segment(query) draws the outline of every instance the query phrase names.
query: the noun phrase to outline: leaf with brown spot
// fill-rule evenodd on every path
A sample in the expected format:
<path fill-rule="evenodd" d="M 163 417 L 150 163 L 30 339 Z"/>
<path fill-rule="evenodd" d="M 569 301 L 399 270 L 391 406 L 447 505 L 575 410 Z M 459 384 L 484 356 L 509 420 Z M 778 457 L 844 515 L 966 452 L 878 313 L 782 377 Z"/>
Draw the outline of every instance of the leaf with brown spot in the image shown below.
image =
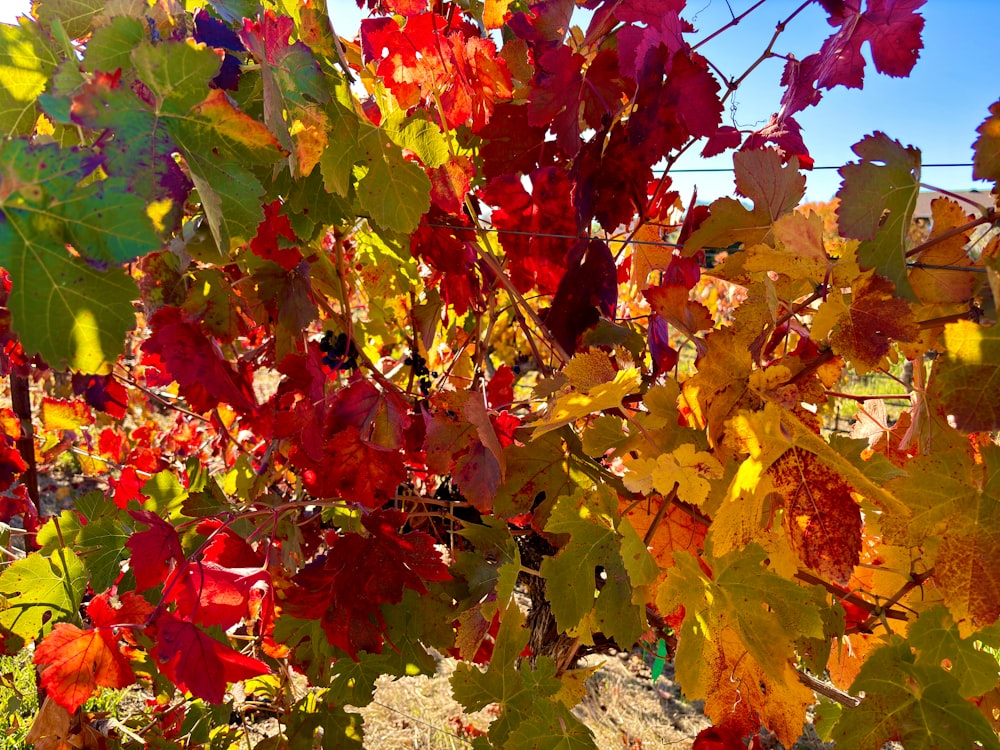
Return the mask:
<path fill-rule="evenodd" d="M 830 343 L 835 352 L 853 364 L 861 374 L 877 367 L 890 350 L 892 341 L 910 342 L 919 336 L 919 330 L 909 304 L 894 294 L 894 288 L 891 280 L 876 274 L 871 274 L 866 277 L 861 277 L 854 286 L 850 306 L 847 312 L 839 318 L 830 335 Z"/>
<path fill-rule="evenodd" d="M 775 488 L 784 500 L 784 524 L 794 549 L 805 564 L 819 574 L 845 584 L 850 580 L 854 567 L 858 564 L 862 541 L 862 522 L 860 508 L 851 495 L 851 488 L 840 474 L 819 461 L 815 455 L 798 448 L 791 448 L 772 464 L 768 471 Z"/>

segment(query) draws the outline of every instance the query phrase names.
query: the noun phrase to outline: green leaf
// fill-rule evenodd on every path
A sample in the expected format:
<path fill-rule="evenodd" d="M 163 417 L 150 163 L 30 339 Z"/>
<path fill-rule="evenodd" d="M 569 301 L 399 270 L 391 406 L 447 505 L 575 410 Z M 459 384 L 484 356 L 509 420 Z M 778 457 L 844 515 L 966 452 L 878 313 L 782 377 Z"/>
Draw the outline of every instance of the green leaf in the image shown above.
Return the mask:
<path fill-rule="evenodd" d="M 675 552 L 676 566 L 671 569 L 657 596 L 657 605 L 661 612 L 672 612 L 680 605 L 685 606 L 685 622 L 697 622 L 702 638 L 712 640 L 725 627 L 731 627 L 750 654 L 765 672 L 779 676 L 794 653 L 794 639 L 801 637 L 824 638 L 823 622 L 810 591 L 768 569 L 764 565 L 768 553 L 755 542 L 740 550 L 735 550 L 715 560 L 712 565 L 712 577 L 706 574 L 695 557 L 686 552 Z M 682 641 L 684 653 L 678 648 L 678 665 L 689 655 L 700 651 L 699 644 Z"/>
<path fill-rule="evenodd" d="M 503 747 L 513 750 L 529 749 L 534 750 L 596 750 L 597 746 L 590 730 L 571 714 L 567 708 L 558 703 L 543 703 L 538 706 L 538 710 L 527 719 L 519 724 Z"/>
<path fill-rule="evenodd" d="M 185 158 L 213 236 L 223 255 L 254 237 L 263 216 L 262 202 L 265 190 L 247 165 L 271 165 L 281 157 L 281 149 L 277 141 L 264 124 L 237 110 L 221 90 L 208 88 L 208 83 L 218 70 L 222 60 L 210 49 L 177 42 L 154 45 L 144 44 L 132 52 L 132 59 L 141 78 L 156 96 L 154 111 Z"/>
<path fill-rule="evenodd" d="M 920 614 L 919 619 L 911 625 L 907 635 L 910 646 L 918 651 L 915 664 L 942 667 L 958 678 L 960 695 L 963 699 L 982 695 L 995 687 L 1000 679 L 1000 668 L 995 655 L 975 647 L 976 635 L 963 639 L 946 608 L 938 606 Z"/>
<path fill-rule="evenodd" d="M 104 0 L 36 0 L 33 4 L 33 11 L 40 25 L 51 28 L 58 21 L 63 27 L 71 39 L 78 39 L 84 36 L 90 31 L 94 16 L 104 8 L 105 4 Z"/>
<path fill-rule="evenodd" d="M 125 546 L 130 534 L 119 521 L 108 518 L 102 518 L 89 523 L 81 529 L 77 541 L 84 555 L 83 559 L 90 576 L 90 584 L 93 590 L 98 593 L 109 589 L 117 579 L 121 572 L 121 562 L 130 556 L 130 552 Z"/>
<path fill-rule="evenodd" d="M 586 643 L 593 643 L 592 631 L 598 630 L 622 645 L 634 643 L 646 628 L 644 587 L 651 584 L 658 574 L 657 566 L 629 523 L 622 523 L 617 510 L 617 494 L 608 487 L 601 486 L 592 491 L 580 490 L 573 495 L 560 497 L 550 515 L 545 531 L 554 534 L 570 534 L 570 541 L 553 557 L 546 557 L 539 570 L 547 582 L 546 589 L 554 617 L 561 630 L 573 631 L 579 628 L 579 637 Z M 596 586 L 599 569 L 605 578 L 599 593 Z"/>
<path fill-rule="evenodd" d="M 541 736 L 566 736 L 577 742 L 587 730 L 559 701 L 558 695 L 564 684 L 555 676 L 556 667 L 550 658 L 544 657 L 536 659 L 535 670 L 529 670 L 525 664 L 520 670 L 514 666 L 528 642 L 529 632 L 523 627 L 524 617 L 514 602 L 510 602 L 502 618 L 490 663 L 485 672 L 470 664 L 459 664 L 451 679 L 453 696 L 468 711 L 477 711 L 492 703 L 500 704 L 501 714 L 490 726 L 489 737 L 492 746 L 510 748 L 531 747 L 515 741 L 524 725 L 528 724 L 538 730 Z"/>
<path fill-rule="evenodd" d="M 912 301 L 916 298 L 909 281 L 905 254 L 913 210 L 915 206 L 920 180 L 920 151 L 912 147 L 904 147 L 881 132 L 876 132 L 854 145 L 853 150 L 861 158 L 860 162 L 847 164 L 839 170 L 844 181 L 836 196 L 841 200 L 837 212 L 841 231 L 848 237 L 862 240 L 858 250 L 859 265 L 865 269 L 872 268 L 893 282 L 898 296 Z"/>
<path fill-rule="evenodd" d="M 367 171 L 356 187 L 359 204 L 367 211 L 378 225 L 386 229 L 404 234 L 408 234 L 416 229 L 420 218 L 430 207 L 430 180 L 418 164 L 403 157 L 402 150 L 390 140 L 384 131 L 372 126 L 363 126 L 358 137 L 358 147 L 363 155 L 363 167 L 367 167 Z"/>
<path fill-rule="evenodd" d="M 937 666 L 918 664 L 909 644 L 896 636 L 892 642 L 879 648 L 870 654 L 852 685 L 852 692 L 864 691 L 865 696 L 859 706 L 843 712 L 832 733 L 832 738 L 838 747 L 863 748 L 877 748 L 889 741 L 898 741 L 909 750 L 964 750 L 977 745 L 987 750 L 1000 750 L 1000 742 L 985 718 L 973 705 L 962 698 L 959 679 Z"/>
<path fill-rule="evenodd" d="M 971 321 L 964 320 L 945 325 L 944 340 L 944 355 L 934 366 L 930 385 L 929 401 L 952 420 L 957 428 L 965 432 L 993 431 L 1000 428 L 1000 389 L 995 386 L 995 380 L 1000 374 L 1000 325 L 982 326 Z"/>
<path fill-rule="evenodd" d="M 73 550 L 61 549 L 48 556 L 37 551 L 7 567 L 0 576 L 0 596 L 4 600 L 0 605 L 0 628 L 8 630 L 26 640 L 33 640 L 48 633 L 56 622 L 71 621 L 78 617 L 78 612 L 87 584 L 87 571 Z"/>
<path fill-rule="evenodd" d="M 143 486 L 141 492 L 149 498 L 143 505 L 143 509 L 152 511 L 165 518 L 175 519 L 183 515 L 181 510 L 188 495 L 177 477 L 167 469 L 152 476 Z"/>
<path fill-rule="evenodd" d="M 120 69 L 127 70 L 131 65 L 131 51 L 146 39 L 148 26 L 137 18 L 117 16 L 107 25 L 96 28 L 86 46 L 81 67 L 88 72 L 113 72 Z"/>
<path fill-rule="evenodd" d="M 58 62 L 52 51 L 43 41 L 38 25 L 27 21 L 22 21 L 18 25 L 0 24 L 0 134 L 8 136 L 28 135 L 32 132 L 36 118 L 36 99 L 43 93 Z"/>
<path fill-rule="evenodd" d="M 865 476 L 874 483 L 881 485 L 890 480 L 906 476 L 906 471 L 892 464 L 883 453 L 875 453 L 866 459 L 862 457 L 863 451 L 868 448 L 868 441 L 862 438 L 858 439 L 853 439 L 844 435 L 832 434 L 829 439 L 830 447 L 853 465 Z"/>
<path fill-rule="evenodd" d="M 467 606 L 482 601 L 482 615 L 489 621 L 498 608 L 505 609 L 513 593 L 521 566 L 520 551 L 504 519 L 488 516 L 483 518 L 481 524 L 466 524 L 458 533 L 472 544 L 473 550 L 460 550 L 455 553 L 455 563 L 450 569 L 465 579 L 470 590 L 465 602 Z"/>
<path fill-rule="evenodd" d="M 125 336 L 136 324 L 132 301 L 139 294 L 134 281 L 119 268 L 99 271 L 81 259 L 70 256 L 61 242 L 48 231 L 44 216 L 19 212 L 5 212 L 8 221 L 0 223 L 0 264 L 10 272 L 13 284 L 8 304 L 12 317 L 12 324 L 27 352 L 38 352 L 53 367 L 96 373 L 106 371 L 122 351 Z"/>

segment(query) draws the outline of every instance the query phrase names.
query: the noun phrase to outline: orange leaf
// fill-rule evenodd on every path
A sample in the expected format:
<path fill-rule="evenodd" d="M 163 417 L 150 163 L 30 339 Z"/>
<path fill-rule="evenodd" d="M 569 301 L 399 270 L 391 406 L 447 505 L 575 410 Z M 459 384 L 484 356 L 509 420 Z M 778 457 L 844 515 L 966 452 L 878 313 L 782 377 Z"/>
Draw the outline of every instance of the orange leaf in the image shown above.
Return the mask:
<path fill-rule="evenodd" d="M 99 687 L 122 688 L 132 683 L 135 677 L 130 665 L 118 649 L 109 630 L 83 630 L 69 623 L 58 623 L 37 647 L 34 658 L 35 665 L 45 665 L 41 675 L 41 685 L 56 702 L 70 712 L 74 711 L 88 699 Z"/>
<path fill-rule="evenodd" d="M 800 558 L 811 569 L 838 582 L 847 584 L 859 559 L 862 542 L 862 523 L 860 509 L 851 494 L 851 488 L 840 474 L 821 463 L 815 455 L 793 447 L 775 461 L 768 471 L 775 488 L 783 497 L 785 526 L 793 547 Z"/>
<path fill-rule="evenodd" d="M 654 588 L 666 577 L 668 570 L 673 564 L 674 552 L 678 550 L 687 551 L 696 556 L 703 546 L 708 527 L 678 504 L 672 503 L 663 512 L 648 545 L 655 560 L 661 571 Z M 620 500 L 619 510 L 632 525 L 640 539 L 645 539 L 664 502 L 662 496 L 654 493 L 633 507 L 626 514 L 626 509 L 633 503 L 624 499 Z"/>
<path fill-rule="evenodd" d="M 830 336 L 830 342 L 835 352 L 851 362 L 860 372 L 876 368 L 889 352 L 892 341 L 912 341 L 918 337 L 919 330 L 909 305 L 906 301 L 896 296 L 893 283 L 885 277 L 874 274 L 861 278 L 854 287 L 849 311 L 839 319 Z"/>

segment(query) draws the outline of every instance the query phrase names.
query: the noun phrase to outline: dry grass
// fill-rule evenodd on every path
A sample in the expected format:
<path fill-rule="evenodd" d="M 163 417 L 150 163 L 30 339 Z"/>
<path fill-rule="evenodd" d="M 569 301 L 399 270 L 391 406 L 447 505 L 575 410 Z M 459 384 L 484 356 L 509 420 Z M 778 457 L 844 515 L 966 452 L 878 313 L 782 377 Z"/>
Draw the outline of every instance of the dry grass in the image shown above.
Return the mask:
<path fill-rule="evenodd" d="M 574 712 L 594 733 L 598 747 L 637 750 L 667 749 L 682 750 L 690 748 L 697 733 L 710 724 L 696 707 L 681 700 L 676 685 L 666 676 L 661 676 L 654 685 L 649 678 L 649 670 L 640 658 L 610 656 L 594 660 L 591 665 L 602 664 L 587 683 L 588 694 Z M 462 728 L 469 725 L 485 730 L 494 716 L 487 709 L 474 714 L 463 714 L 461 706 L 452 699 L 448 680 L 454 668 L 454 661 L 443 659 L 435 676 L 406 677 L 395 680 L 384 678 L 377 683 L 375 702 L 361 711 L 365 719 L 365 747 L 371 750 L 458 750 L 469 747 L 470 738 Z"/>

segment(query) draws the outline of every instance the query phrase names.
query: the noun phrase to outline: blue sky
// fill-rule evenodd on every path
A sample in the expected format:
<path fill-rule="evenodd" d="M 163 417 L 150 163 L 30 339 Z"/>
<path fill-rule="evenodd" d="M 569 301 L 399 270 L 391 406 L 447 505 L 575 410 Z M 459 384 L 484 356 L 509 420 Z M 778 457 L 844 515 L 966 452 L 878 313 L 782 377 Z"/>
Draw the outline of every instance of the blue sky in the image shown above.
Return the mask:
<path fill-rule="evenodd" d="M 924 49 L 910 78 L 898 79 L 878 74 L 868 58 L 865 89 L 828 91 L 819 105 L 797 115 L 808 147 L 817 166 L 839 166 L 854 158 L 850 146 L 877 129 L 904 143 L 921 149 L 924 163 L 970 163 L 976 127 L 986 118 L 990 104 L 1000 99 L 1000 86 L 995 77 L 995 25 L 990 22 L 997 8 L 996 0 L 929 0 L 920 12 L 925 16 Z M 741 23 L 699 50 L 729 76 L 738 76 L 762 52 L 776 25 L 800 4 L 800 0 L 770 0 Z M 735 112 L 725 116 L 742 128 L 763 124 L 777 107 L 780 96 L 779 80 L 784 62 L 773 59 L 758 67 L 735 96 Z M 775 46 L 775 52 L 803 57 L 817 49 L 832 30 L 820 5 L 812 5 L 792 21 Z M 738 15 L 754 3 L 750 0 L 689 0 L 686 16 L 703 36 L 731 19 L 730 9 Z M 673 172 L 674 185 L 687 200 L 695 184 L 703 201 L 732 193 L 732 173 L 687 173 Z M 986 183 L 972 181 L 970 167 L 924 169 L 923 181 L 945 189 L 990 189 Z M 361 19 L 354 0 L 327 0 L 338 34 L 352 37 Z M 840 186 L 836 170 L 817 170 L 807 175 L 807 199 L 828 200 Z M 677 164 L 677 168 L 731 168 L 731 154 L 703 161 L 694 149 Z M 9 21 L 29 8 L 30 0 L 4 0 L 0 5 L 0 21 Z M 586 16 L 580 15 L 574 22 L 585 26 Z"/>

